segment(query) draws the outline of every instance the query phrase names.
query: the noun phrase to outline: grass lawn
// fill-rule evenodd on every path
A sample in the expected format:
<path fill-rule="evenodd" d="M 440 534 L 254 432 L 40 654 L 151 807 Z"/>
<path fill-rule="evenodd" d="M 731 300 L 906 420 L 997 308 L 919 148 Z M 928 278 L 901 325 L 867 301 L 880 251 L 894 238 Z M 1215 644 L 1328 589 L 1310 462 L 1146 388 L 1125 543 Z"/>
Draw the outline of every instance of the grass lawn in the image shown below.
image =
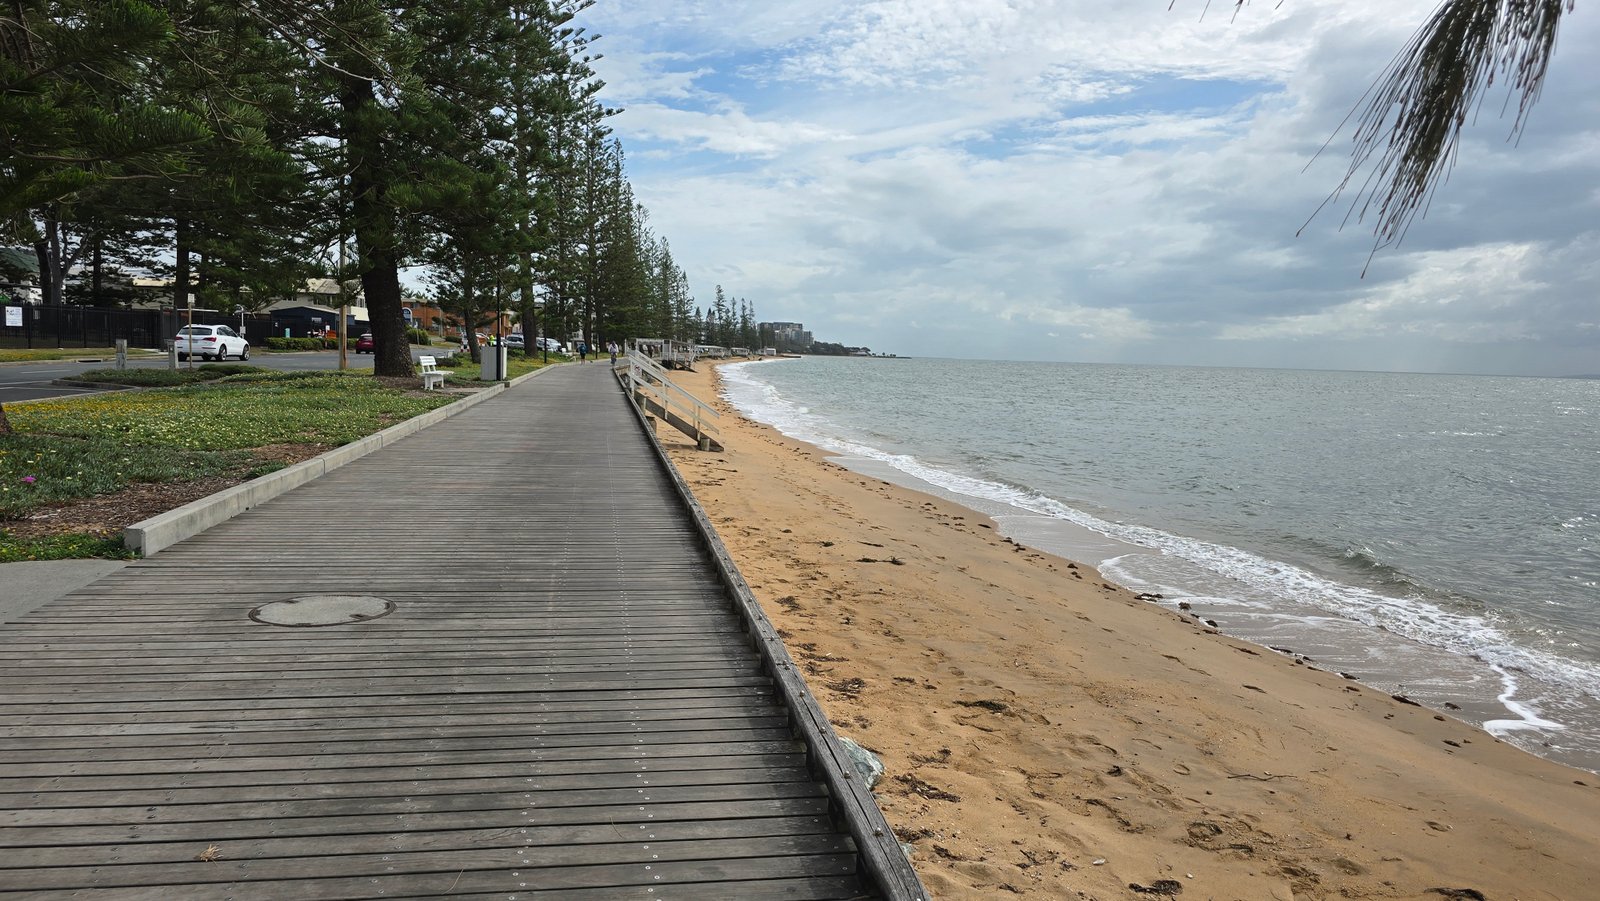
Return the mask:
<path fill-rule="evenodd" d="M 451 361 L 440 361 L 441 368 L 447 368 L 452 374 L 448 383 L 469 383 L 479 379 L 482 371 L 481 364 L 471 362 L 470 356 L 458 353 Z M 530 357 L 508 355 L 507 366 L 507 378 L 514 378 L 537 370 L 546 366 L 536 354 Z M 569 361 L 573 358 L 557 354 L 550 354 L 550 364 Z M 483 352 L 489 353 L 486 347 Z"/>
<path fill-rule="evenodd" d="M 14 348 L 0 348 L 0 363 L 60 360 L 73 360 L 83 358 L 113 358 L 116 352 L 114 347 L 101 348 L 28 349 Z M 154 355 L 154 352 L 130 347 L 128 352 L 130 357 Z"/>
<path fill-rule="evenodd" d="M 227 479 L 235 483 L 330 447 L 341 445 L 455 400 L 453 395 L 391 387 L 369 375 L 353 373 L 278 373 L 242 366 L 204 366 L 191 373 L 162 370 L 96 371 L 83 376 L 91 380 L 137 380 L 179 378 L 180 386 L 11 405 L 6 411 L 15 433 L 0 436 L 0 560 L 112 555 L 119 543 L 106 544 L 122 526 L 89 534 L 40 534 L 37 522 L 24 522 L 47 508 L 54 514 L 73 509 L 62 504 L 138 490 L 206 480 Z"/>

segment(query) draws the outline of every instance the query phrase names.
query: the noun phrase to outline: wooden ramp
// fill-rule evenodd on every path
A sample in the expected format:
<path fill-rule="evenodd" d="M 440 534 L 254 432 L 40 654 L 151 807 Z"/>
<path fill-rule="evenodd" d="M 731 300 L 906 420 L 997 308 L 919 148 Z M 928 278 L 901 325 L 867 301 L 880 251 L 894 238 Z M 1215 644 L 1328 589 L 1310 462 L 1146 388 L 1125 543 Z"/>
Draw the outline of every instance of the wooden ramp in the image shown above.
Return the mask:
<path fill-rule="evenodd" d="M 570 365 L 551 370 L 487 402 L 0 628 L 0 896 L 21 898 L 216 899 L 491 898 L 807 899 L 925 897 L 867 794 L 838 766 L 836 741 L 826 729 L 763 618 L 750 621 L 743 587 L 714 540 L 709 546 L 607 367 Z M 337 625 L 284 626 L 265 621 L 371 616 Z"/>
<path fill-rule="evenodd" d="M 715 437 L 719 430 L 714 423 L 721 416 L 717 411 L 675 384 L 670 378 L 664 365 L 644 354 L 632 351 L 617 370 L 618 376 L 638 407 L 649 416 L 657 417 L 693 439 L 701 450 L 724 451 L 723 444 Z"/>

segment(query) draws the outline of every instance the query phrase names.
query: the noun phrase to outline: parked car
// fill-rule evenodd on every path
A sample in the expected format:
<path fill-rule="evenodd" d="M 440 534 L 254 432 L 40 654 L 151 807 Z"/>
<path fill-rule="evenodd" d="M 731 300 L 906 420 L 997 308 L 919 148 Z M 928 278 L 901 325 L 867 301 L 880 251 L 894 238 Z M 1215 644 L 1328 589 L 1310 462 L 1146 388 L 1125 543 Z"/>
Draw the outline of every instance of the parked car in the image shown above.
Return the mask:
<path fill-rule="evenodd" d="M 549 352 L 560 353 L 565 352 L 565 347 L 559 340 L 547 337 L 537 340 L 543 344 L 543 348 Z"/>
<path fill-rule="evenodd" d="M 175 339 L 175 346 L 179 360 L 187 360 L 191 355 L 221 361 L 230 356 L 237 356 L 241 361 L 249 359 L 249 342 L 227 325 L 195 325 L 181 327 Z"/>
<path fill-rule="evenodd" d="M 504 343 L 508 348 L 524 349 L 526 345 L 525 340 L 525 336 L 519 333 L 513 333 L 503 336 Z"/>
<path fill-rule="evenodd" d="M 358 338 L 355 347 L 355 353 L 374 353 L 374 341 L 371 333 L 363 333 Z"/>

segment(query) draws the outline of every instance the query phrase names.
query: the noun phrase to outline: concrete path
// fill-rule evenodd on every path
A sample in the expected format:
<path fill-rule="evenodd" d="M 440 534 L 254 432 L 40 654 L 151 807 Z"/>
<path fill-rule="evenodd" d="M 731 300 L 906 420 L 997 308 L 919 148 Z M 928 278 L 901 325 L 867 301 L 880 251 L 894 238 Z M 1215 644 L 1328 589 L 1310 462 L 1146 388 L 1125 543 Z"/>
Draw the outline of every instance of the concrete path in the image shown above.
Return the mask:
<path fill-rule="evenodd" d="M 31 561 L 0 564 L 0 624 L 10 622 L 47 603 L 119 570 L 128 565 L 128 561 L 74 559 L 57 561 Z"/>
<path fill-rule="evenodd" d="M 918 898 L 913 875 L 884 890 L 874 869 L 838 820 L 837 767 L 822 779 L 715 566 L 607 367 L 562 367 L 39 608 L 0 628 L 0 891 L 25 898 L 585 898 Z"/>

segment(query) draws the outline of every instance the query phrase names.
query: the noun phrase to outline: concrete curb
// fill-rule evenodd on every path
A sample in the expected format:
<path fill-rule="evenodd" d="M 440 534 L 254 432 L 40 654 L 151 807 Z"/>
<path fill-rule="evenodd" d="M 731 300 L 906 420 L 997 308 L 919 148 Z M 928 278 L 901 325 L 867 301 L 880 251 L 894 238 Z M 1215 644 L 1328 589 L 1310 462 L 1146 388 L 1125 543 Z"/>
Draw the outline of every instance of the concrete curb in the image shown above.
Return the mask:
<path fill-rule="evenodd" d="M 52 387 L 64 387 L 103 391 L 136 390 L 144 386 L 139 386 L 92 382 L 67 379 L 56 379 L 49 382 Z"/>
<path fill-rule="evenodd" d="M 232 518 L 258 505 L 397 441 L 501 394 L 511 387 L 549 370 L 550 365 L 507 382 L 501 382 L 476 393 L 300 463 L 287 467 L 147 519 L 125 528 L 123 538 L 124 545 L 147 557 Z"/>

